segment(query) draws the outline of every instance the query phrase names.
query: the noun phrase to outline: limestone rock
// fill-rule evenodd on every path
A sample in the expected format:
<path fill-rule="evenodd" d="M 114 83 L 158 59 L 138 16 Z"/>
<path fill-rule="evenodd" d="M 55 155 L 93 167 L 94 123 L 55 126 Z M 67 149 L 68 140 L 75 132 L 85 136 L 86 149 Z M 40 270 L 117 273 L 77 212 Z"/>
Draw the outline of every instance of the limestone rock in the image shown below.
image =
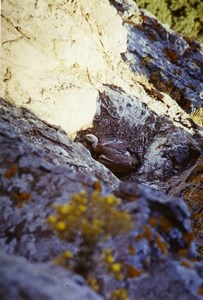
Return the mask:
<path fill-rule="evenodd" d="M 61 126 L 69 136 L 75 136 L 76 131 L 91 126 L 95 113 L 99 111 L 98 98 L 99 92 L 103 92 L 103 84 L 113 84 L 138 97 L 156 111 L 158 98 L 159 113 L 167 114 L 178 123 L 183 113 L 180 107 L 189 110 L 201 104 L 202 93 L 201 76 L 202 53 L 199 44 L 186 42 L 181 36 L 164 27 L 152 16 L 140 10 L 133 0 L 125 1 L 109 1 L 105 0 L 89 2 L 87 6 L 82 0 L 70 2 L 59 0 L 54 3 L 50 2 L 38 1 L 34 4 L 30 2 L 25 5 L 23 1 L 2 2 L 2 67 L 3 81 L 2 96 L 16 105 L 28 108 L 44 120 L 54 125 Z M 132 70 L 147 76 L 157 89 L 150 88 L 143 76 L 138 76 L 129 70 L 129 63 Z M 167 94 L 178 102 L 177 106 Z M 146 93 L 152 96 L 147 97 Z M 124 61 L 120 57 L 121 53 Z"/>
<path fill-rule="evenodd" d="M 126 33 L 123 27 L 121 18 L 117 15 L 114 7 L 109 5 L 108 0 L 88 2 L 88 6 L 84 1 L 77 1 L 69 2 L 61 0 L 55 1 L 45 1 L 30 2 L 20 1 L 2 2 L 2 55 L 3 63 L 2 67 L 3 83 L 2 96 L 19 106 L 27 107 L 41 118 L 53 124 L 62 126 L 69 135 L 84 127 L 90 126 L 94 115 L 96 111 L 97 89 L 92 85 L 90 77 L 94 77 L 106 81 L 105 74 L 107 69 L 115 68 L 120 58 L 120 53 L 126 51 Z"/>

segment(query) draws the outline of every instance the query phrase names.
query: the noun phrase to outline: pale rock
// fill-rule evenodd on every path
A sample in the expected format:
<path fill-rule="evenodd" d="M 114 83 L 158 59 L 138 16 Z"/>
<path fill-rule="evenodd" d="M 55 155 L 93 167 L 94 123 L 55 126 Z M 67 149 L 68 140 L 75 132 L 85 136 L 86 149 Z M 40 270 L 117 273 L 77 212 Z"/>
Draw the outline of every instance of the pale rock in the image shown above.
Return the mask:
<path fill-rule="evenodd" d="M 120 53 L 125 52 L 126 48 L 127 35 L 125 30 L 122 26 L 122 20 L 118 15 L 115 8 L 109 5 L 108 0 L 86 2 L 81 0 L 68 2 L 63 0 L 53 1 L 46 1 L 40 0 L 35 2 L 31 1 L 12 0 L 2 2 L 2 68 L 3 82 L 1 96 L 7 99 L 16 105 L 25 107 L 29 109 L 42 119 L 52 124 L 60 126 L 71 136 L 80 129 L 91 126 L 97 107 L 98 88 L 112 76 L 112 72 L 116 67 L 120 59 Z"/>

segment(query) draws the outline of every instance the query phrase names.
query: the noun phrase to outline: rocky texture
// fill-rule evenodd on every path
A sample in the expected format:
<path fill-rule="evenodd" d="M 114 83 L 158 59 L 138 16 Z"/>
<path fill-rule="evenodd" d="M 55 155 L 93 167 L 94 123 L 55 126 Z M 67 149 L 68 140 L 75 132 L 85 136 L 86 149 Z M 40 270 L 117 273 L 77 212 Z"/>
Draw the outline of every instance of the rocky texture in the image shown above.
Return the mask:
<path fill-rule="evenodd" d="M 202 136 L 202 129 L 192 121 L 184 110 L 190 110 L 199 105 L 201 97 L 201 86 L 200 82 L 202 57 L 200 46 L 195 43 L 188 43 L 181 37 L 162 26 L 156 19 L 145 12 L 141 12 L 132 0 L 94 1 L 88 4 L 81 1 L 39 1 L 26 3 L 26 9 L 23 1 L 2 2 L 3 36 L 2 40 L 3 72 L 3 94 L 8 101 L 27 108 L 17 108 L 2 99 L 0 107 L 0 190 L 1 195 L 0 218 L 0 245 L 5 252 L 23 256 L 34 262 L 49 262 L 62 251 L 70 247 L 77 253 L 77 247 L 59 239 L 47 224 L 46 218 L 53 211 L 52 204 L 60 204 L 68 202 L 72 195 L 84 190 L 91 194 L 98 186 L 103 195 L 113 191 L 122 201 L 121 207 L 133 217 L 134 226 L 129 235 L 111 239 L 99 247 L 112 247 L 116 259 L 122 264 L 123 280 L 117 280 L 103 267 L 99 258 L 95 260 L 94 277 L 98 280 L 99 291 L 108 300 L 113 289 L 126 288 L 131 300 L 138 294 L 140 300 L 163 299 L 201 299 L 203 292 L 202 264 L 198 263 L 191 228 L 189 211 L 182 197 L 186 200 L 192 213 L 192 221 L 200 252 L 202 241 Z M 117 178 L 107 169 L 92 158 L 83 138 L 85 133 L 94 133 L 100 137 L 125 139 L 132 156 L 139 160 L 138 169 L 124 177 Z M 5 261 L 0 278 L 3 285 L 11 267 L 10 259 L 2 254 Z M 27 278 L 31 268 L 38 278 L 39 271 L 37 264 L 24 263 L 27 267 L 22 272 Z M 76 142 L 71 141 L 67 136 L 75 135 L 77 130 L 90 125 L 94 127 L 78 132 Z M 29 293 L 30 285 L 22 285 L 23 294 L 19 295 L 19 300 Z M 54 299 L 58 299 L 58 283 L 52 288 Z M 147 77 L 136 74 L 133 69 L 146 74 L 154 85 L 148 82 Z M 41 121 L 29 109 L 33 110 L 41 118 L 50 122 L 53 126 Z M 18 265 L 18 258 L 13 258 L 13 271 Z M 146 185 L 152 186 L 173 196 L 169 196 Z M 45 282 L 39 278 L 39 286 Z M 44 288 L 41 294 L 46 296 Z"/>
<path fill-rule="evenodd" d="M 23 108 L 18 109 L 1 99 L 0 104 L 1 121 L 5 120 L 11 124 L 16 130 L 19 133 L 28 141 L 38 147 L 38 149 L 43 149 L 47 161 L 59 165 L 61 164 L 69 166 L 69 170 L 74 170 L 82 174 L 88 174 L 90 173 L 97 178 L 113 189 L 119 185 L 119 180 L 107 169 L 101 164 L 93 160 L 88 150 L 79 143 L 75 143 L 67 137 L 66 133 L 58 127 L 53 127 L 37 118 L 34 114 Z"/>
<path fill-rule="evenodd" d="M 5 235 L 1 240 L 2 246 L 6 247 L 8 252 L 17 253 L 35 260 L 42 261 L 51 256 L 50 251 L 55 250 L 60 246 L 56 241 L 54 235 L 47 231 L 47 226 L 45 220 L 51 211 L 51 204 L 56 203 L 64 203 L 69 199 L 71 195 L 84 189 L 93 191 L 94 178 L 92 179 L 81 174 L 77 174 L 65 166 L 55 166 L 51 163 L 45 162 L 43 153 L 34 146 L 28 143 L 16 134 L 8 123 L 1 122 L 1 188 L 2 204 L 1 209 L 2 221 L 1 230 Z M 40 231 L 40 239 L 35 239 Z M 146 203 L 142 205 L 147 210 Z"/>
<path fill-rule="evenodd" d="M 22 299 L 33 300 L 60 300 L 77 300 L 81 299 L 88 300 L 101 300 L 104 299 L 87 287 L 84 281 L 81 277 L 59 268 L 54 268 L 47 264 L 34 264 L 27 261 L 26 259 L 15 256 L 11 256 L 4 254 L 1 250 L 0 255 L 0 298 L 4 300 L 18 300 Z"/>
<path fill-rule="evenodd" d="M 184 198 L 190 209 L 192 214 L 192 223 L 196 239 L 196 243 L 198 247 L 198 251 L 202 260 L 203 258 L 203 245 L 202 247 L 203 241 L 203 155 L 198 160 L 196 164 L 188 170 L 186 171 L 180 176 L 179 181 L 176 186 L 168 190 L 169 193 L 178 196 L 184 197 Z"/>
<path fill-rule="evenodd" d="M 3 213 L 2 220 L 1 231 L 6 233 L 8 240 L 2 239 L 1 245 L 5 244 L 8 252 L 15 252 L 35 260 L 44 260 L 48 255 L 51 243 L 53 242 L 53 249 L 61 247 L 52 234 L 47 235 L 47 228 L 45 219 L 51 209 L 51 205 L 55 202 L 60 201 L 65 202 L 72 194 L 93 186 L 95 178 L 86 179 L 84 174 L 77 174 L 65 166 L 55 166 L 45 160 L 46 156 L 34 145 L 27 142 L 16 134 L 11 128 L 9 123 L 1 120 L 1 177 L 2 182 L 1 189 L 2 202 L 1 213 Z M 35 232 L 40 232 L 41 237 L 40 241 L 36 241 Z M 46 189 L 51 199 L 45 198 Z M 41 121 L 36 118 L 35 126 Z M 25 221 L 25 217 L 28 213 L 28 222 Z M 43 251 L 39 251 L 39 247 L 43 247 Z M 74 149 L 75 156 L 78 151 Z M 31 121 L 34 117 L 31 113 Z M 23 124 L 24 131 L 27 128 Z M 73 152 L 70 147 L 69 153 Z M 42 126 L 43 122 L 38 124 Z M 40 204 L 43 200 L 43 206 Z M 51 157 L 49 153 L 49 161 Z M 29 213 L 33 210 L 33 214 Z"/>
<path fill-rule="evenodd" d="M 178 177 L 185 169 L 189 169 L 195 163 L 201 152 L 201 148 L 199 144 L 201 137 L 201 131 L 194 127 L 189 120 L 184 123 L 184 113 L 178 122 L 173 120 L 167 116 L 159 115 L 147 104 L 142 102 L 142 93 L 139 98 L 131 94 L 127 94 L 123 89 L 115 86 L 106 86 L 100 96 L 99 100 L 101 109 L 100 114 L 95 117 L 94 122 L 94 128 L 78 133 L 78 140 L 83 141 L 83 135 L 87 133 L 93 133 L 100 138 L 104 137 L 109 138 L 119 138 L 127 141 L 128 147 L 134 157 L 139 160 L 139 168 L 121 180 L 145 182 L 157 188 L 165 190 L 169 185 L 176 185 L 176 181 Z M 196 134 L 196 138 L 192 135 L 192 131 Z"/>
<path fill-rule="evenodd" d="M 180 36 L 161 25 L 156 19 L 144 12 L 140 11 L 134 1 L 109 1 L 105 0 L 93 2 L 87 4 L 80 0 L 67 2 L 62 0 L 45 2 L 41 0 L 39 1 L 26 3 L 26 14 L 24 1 L 2 1 L 2 67 L 3 81 L 2 96 L 16 105 L 28 108 L 41 118 L 55 125 L 62 126 L 69 136 L 73 136 L 80 129 L 91 125 L 95 114 L 99 110 L 97 100 L 99 92 L 103 92 L 103 84 L 107 83 L 122 87 L 128 94 L 129 90 L 133 95 L 140 96 L 140 83 L 143 87 L 143 80 L 138 84 L 137 79 L 132 85 L 132 74 L 129 70 L 129 63 L 133 70 L 146 75 L 158 90 L 150 88 L 144 83 L 145 91 L 158 98 L 161 112 L 168 110 L 173 111 L 167 105 L 174 106 L 168 97 L 163 100 L 163 96 L 158 91 L 168 94 L 184 109 L 190 109 L 201 105 L 202 93 L 201 77 L 202 73 L 202 57 L 200 46 L 195 43 L 188 43 Z M 157 101 L 150 100 L 152 106 L 157 110 Z M 125 64 L 121 58 L 122 53 Z M 145 94 L 144 98 L 148 99 Z"/>
<path fill-rule="evenodd" d="M 123 27 L 121 18 L 116 14 L 116 10 L 110 6 L 108 0 L 91 2 L 87 5 L 82 1 L 45 1 L 26 2 L 26 11 L 24 1 L 2 1 L 2 24 L 3 92 L 2 96 L 16 104 L 30 109 L 40 117 L 53 124 L 62 126 L 70 135 L 83 127 L 90 125 L 96 111 L 97 89 L 92 85 L 89 73 L 99 81 L 108 81 L 108 76 L 105 76 L 107 69 L 114 69 L 120 58 L 120 52 L 126 51 L 126 33 Z"/>
<path fill-rule="evenodd" d="M 116 195 L 122 199 L 122 208 L 131 214 L 135 225 L 130 234 L 118 239 L 112 239 L 100 247 L 111 247 L 115 253 L 117 260 L 122 262 L 124 268 L 125 280 L 120 282 L 114 279 L 102 268 L 100 260 L 96 261 L 93 276 L 98 279 L 102 287 L 101 292 L 108 300 L 111 290 L 125 287 L 131 299 L 134 299 L 135 293 L 139 293 L 140 299 L 163 299 L 163 295 L 168 295 L 170 300 L 184 294 L 185 299 L 201 299 L 203 279 L 202 275 L 202 266 L 194 260 L 196 255 L 194 249 L 193 237 L 190 224 L 190 215 L 186 205 L 182 199 L 171 198 L 156 190 L 132 183 L 124 183 L 116 190 Z M 1 248 L 8 253 L 14 253 L 25 257 L 33 261 L 43 262 L 50 261 L 64 250 L 70 247 L 67 242 L 58 239 L 57 235 L 46 225 L 46 218 L 52 211 L 52 203 L 66 203 L 73 193 L 78 193 L 81 189 L 90 192 L 94 191 L 95 179 L 83 174 L 78 174 L 63 165 L 57 166 L 46 160 L 46 154 L 35 145 L 31 144 L 28 138 L 23 138 L 18 128 L 2 119 L 0 128 L 1 132 L 1 208 Z M 28 276 L 30 270 L 32 270 L 32 276 L 38 276 L 40 268 L 36 265 L 31 267 L 26 263 L 18 282 L 22 292 L 29 295 L 30 282 L 25 281 L 23 285 L 23 278 Z M 1 268 L 2 275 L 1 280 L 3 286 L 6 280 L 14 280 L 15 274 L 10 277 L 6 271 L 8 267 L 11 271 L 10 259 L 4 256 L 5 263 Z M 34 286 L 34 294 L 42 284 L 44 279 L 39 277 Z M 35 119 L 32 113 L 26 116 L 29 125 Z M 23 110 L 15 109 L 10 109 L 10 114 L 14 117 L 16 112 L 20 113 Z M 18 259 L 12 260 L 13 270 L 19 266 Z M 57 293 L 58 286 L 55 282 L 52 292 Z M 36 118 L 35 126 L 43 124 Z M 46 295 L 44 287 L 41 291 L 42 295 Z M 157 287 L 157 279 L 161 283 Z M 106 193 L 104 187 L 102 193 Z M 1 292 L 5 295 L 5 289 Z M 21 293 L 19 300 L 23 297 Z"/>
<path fill-rule="evenodd" d="M 143 300 L 147 299 L 151 300 L 155 299 L 160 300 L 165 299 L 169 300 L 173 300 L 175 295 L 176 299 L 184 300 L 189 300 L 202 299 L 202 295 L 201 284 L 199 288 L 198 281 L 200 284 L 199 277 L 196 275 L 203 270 L 197 267 L 197 271 L 192 270 L 188 270 L 187 267 L 178 265 L 177 263 L 168 263 L 163 260 L 160 264 L 156 264 L 151 273 L 144 277 L 136 284 L 132 281 L 129 288 L 132 299 L 135 299 L 135 294 L 138 299 Z"/>
<path fill-rule="evenodd" d="M 162 25 L 159 21 L 146 11 L 140 11 L 135 7 L 133 12 L 132 9 L 132 1 L 128 1 L 128 5 L 124 4 L 125 11 L 119 10 L 128 33 L 127 51 L 124 56 L 124 57 L 129 63 L 133 71 L 146 75 L 149 80 L 158 90 L 168 94 L 184 109 L 189 111 L 194 108 L 202 105 L 203 93 L 203 85 L 202 83 L 203 75 L 202 71 L 203 67 L 202 46 L 193 41 L 186 41 L 182 36 Z"/>

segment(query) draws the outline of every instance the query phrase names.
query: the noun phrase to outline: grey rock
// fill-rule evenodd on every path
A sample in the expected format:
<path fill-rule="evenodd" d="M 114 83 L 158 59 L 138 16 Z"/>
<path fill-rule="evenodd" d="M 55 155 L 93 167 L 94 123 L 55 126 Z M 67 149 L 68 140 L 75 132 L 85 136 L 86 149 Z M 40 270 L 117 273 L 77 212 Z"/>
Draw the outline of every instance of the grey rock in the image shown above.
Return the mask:
<path fill-rule="evenodd" d="M 72 251 L 78 251 L 78 244 L 71 245 L 67 242 L 59 239 L 56 234 L 46 225 L 46 218 L 52 211 L 52 203 L 58 204 L 67 203 L 73 194 L 85 190 L 91 193 L 94 189 L 95 177 L 77 173 L 61 163 L 57 165 L 52 162 L 44 150 L 40 150 L 40 146 L 32 143 L 23 131 L 24 123 L 19 123 L 18 132 L 14 122 L 9 122 L 5 120 L 10 115 L 9 120 L 15 119 L 16 113 L 20 114 L 19 110 L 11 109 L 9 113 L 1 118 L 0 135 L 0 187 L 1 197 L 0 216 L 1 220 L 0 231 L 1 238 L 0 243 L 1 247 L 5 252 L 22 256 L 36 263 L 21 270 L 14 256 L 10 264 L 6 256 L 2 256 L 5 263 L 1 265 L 1 271 L 2 293 L 6 300 L 12 298 L 14 294 L 18 293 L 18 286 L 22 296 L 32 297 L 45 299 L 53 295 L 57 300 L 58 283 L 46 277 L 41 278 L 42 268 L 37 266 L 39 262 L 50 262 L 63 251 L 72 247 Z M 134 227 L 130 233 L 117 238 L 112 238 L 106 243 L 101 243 L 100 248 L 111 247 L 118 262 L 120 260 L 126 269 L 125 278 L 122 282 L 116 280 L 104 268 L 101 261 L 97 256 L 93 259 L 94 267 L 91 275 L 99 280 L 102 287 L 101 292 L 107 300 L 112 290 L 125 287 L 130 295 L 130 300 L 134 300 L 135 293 L 139 294 L 140 299 L 160 299 L 165 296 L 172 300 L 184 294 L 185 299 L 200 299 L 199 290 L 203 284 L 202 275 L 202 267 L 198 262 L 194 262 L 196 255 L 191 229 L 190 214 L 186 205 L 182 199 L 170 197 L 159 191 L 147 186 L 124 182 L 114 193 L 122 200 L 121 208 L 129 213 L 133 217 Z M 26 117 L 28 124 L 31 117 L 37 132 L 38 124 L 42 126 L 39 120 L 34 121 L 35 116 L 27 114 Z M 52 283 L 53 288 L 44 289 L 44 280 Z M 52 274 L 56 274 L 56 278 L 62 279 L 57 270 L 54 266 Z M 102 193 L 106 195 L 110 190 L 102 184 Z M 151 117 L 146 110 L 145 114 L 140 114 L 146 120 Z M 80 299 L 85 299 L 89 292 L 89 288 L 86 294 L 79 294 Z M 7 281 L 15 282 L 8 292 L 8 285 Z M 44 143 L 51 138 L 51 132 L 50 135 L 44 137 Z M 24 277 L 31 278 L 32 282 L 26 280 L 23 286 Z M 21 275 L 17 278 L 15 267 Z M 36 285 L 33 284 L 32 273 L 35 278 Z M 193 276 L 193 284 L 188 283 Z M 63 278 L 59 284 L 66 283 Z M 158 279 L 161 284 L 157 286 Z M 128 249 L 134 249 L 134 253 Z M 93 295 L 88 297 L 97 297 Z M 141 109 L 145 109 L 140 105 Z M 54 150 L 52 154 L 54 158 Z"/>
<path fill-rule="evenodd" d="M 129 283 L 129 293 L 134 300 L 135 294 L 137 299 L 144 300 L 153 300 L 155 299 L 160 300 L 164 299 L 171 300 L 175 299 L 182 300 L 193 300 L 202 299 L 202 295 L 197 292 L 202 283 L 202 278 L 200 279 L 199 275 L 197 270 L 192 269 L 188 269 L 183 266 L 180 266 L 179 263 L 175 262 L 162 261 L 154 266 L 153 270 L 138 280 L 131 280 Z"/>
<path fill-rule="evenodd" d="M 59 242 L 54 234 L 47 229 L 46 218 L 52 211 L 51 207 L 53 203 L 62 203 L 67 202 L 71 195 L 82 190 L 93 190 L 93 185 L 96 179 L 93 177 L 87 177 L 83 174 L 78 174 L 64 165 L 56 165 L 46 160 L 46 155 L 37 146 L 30 143 L 20 134 L 15 132 L 14 128 L 7 122 L 1 119 L 0 134 L 0 178 L 1 208 L 0 207 L 1 222 L 0 229 L 1 233 L 0 244 L 7 252 L 19 254 L 32 260 L 43 261 L 47 260 L 56 255 L 61 249 L 63 243 Z M 41 237 L 38 240 L 37 236 Z"/>
<path fill-rule="evenodd" d="M 75 143 L 67 137 L 66 133 L 59 127 L 50 125 L 42 121 L 34 115 L 34 114 L 23 108 L 17 108 L 11 105 L 2 99 L 0 99 L 0 112 L 2 120 L 5 120 L 11 124 L 17 133 L 24 137 L 28 141 L 39 149 L 43 150 L 46 161 L 53 162 L 56 166 L 61 164 L 69 166 L 69 169 L 81 174 L 90 174 L 104 182 L 108 186 L 115 189 L 119 184 L 119 180 L 107 169 L 103 165 L 92 159 L 92 158 L 88 150 L 80 143 Z"/>
<path fill-rule="evenodd" d="M 3 300 L 44 300 L 78 300 L 82 299 L 87 300 L 102 300 L 103 298 L 97 294 L 88 287 L 83 279 L 79 276 L 60 268 L 54 268 L 49 264 L 36 264 L 29 262 L 24 258 L 16 256 L 7 255 L 0 250 L 0 299 Z"/>
<path fill-rule="evenodd" d="M 132 157 L 139 161 L 139 168 L 127 176 L 118 178 L 127 181 L 137 181 L 149 184 L 155 187 L 163 190 L 167 186 L 166 182 L 171 180 L 171 177 L 176 177 L 186 169 L 194 165 L 201 152 L 198 142 L 187 130 L 187 126 L 181 128 L 173 123 L 168 117 L 159 115 L 151 109 L 136 96 L 130 95 L 120 88 L 115 86 L 107 86 L 104 87 L 104 92 L 100 94 L 100 104 L 101 110 L 100 114 L 95 116 L 93 129 L 89 129 L 78 133 L 78 140 L 82 142 L 88 147 L 88 144 L 85 144 L 83 136 L 88 133 L 93 133 L 99 138 L 115 138 L 125 140 L 131 153 Z M 197 130 L 197 136 L 201 134 Z"/>
<path fill-rule="evenodd" d="M 202 85 L 203 73 L 201 66 L 203 62 L 202 47 L 201 45 L 194 41 L 187 41 L 180 35 L 163 25 L 153 16 L 146 11 L 140 11 L 140 18 L 143 20 L 138 24 L 132 22 L 126 21 L 125 26 L 128 32 L 128 50 L 123 56 L 126 61 L 128 61 L 133 71 L 137 72 L 140 74 L 145 74 L 158 90 L 168 93 L 182 108 L 191 111 L 196 107 L 200 107 L 202 104 L 201 94 L 203 86 Z M 138 12 L 135 10 L 134 15 Z"/>

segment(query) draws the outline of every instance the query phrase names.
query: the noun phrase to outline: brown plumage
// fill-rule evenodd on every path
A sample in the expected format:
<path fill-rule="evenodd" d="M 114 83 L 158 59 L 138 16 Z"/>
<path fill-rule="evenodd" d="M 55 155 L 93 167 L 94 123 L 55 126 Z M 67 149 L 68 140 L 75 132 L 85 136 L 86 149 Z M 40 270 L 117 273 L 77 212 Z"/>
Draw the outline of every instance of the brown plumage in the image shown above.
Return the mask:
<path fill-rule="evenodd" d="M 103 164 L 113 172 L 113 173 L 118 174 L 125 174 L 131 171 L 136 169 L 138 162 L 134 157 L 133 158 L 127 149 L 127 147 L 126 142 L 116 139 L 106 139 L 99 141 L 97 137 L 93 134 L 89 134 L 85 136 L 85 138 L 91 144 L 93 148 L 93 152 L 95 155 L 97 160 Z"/>

